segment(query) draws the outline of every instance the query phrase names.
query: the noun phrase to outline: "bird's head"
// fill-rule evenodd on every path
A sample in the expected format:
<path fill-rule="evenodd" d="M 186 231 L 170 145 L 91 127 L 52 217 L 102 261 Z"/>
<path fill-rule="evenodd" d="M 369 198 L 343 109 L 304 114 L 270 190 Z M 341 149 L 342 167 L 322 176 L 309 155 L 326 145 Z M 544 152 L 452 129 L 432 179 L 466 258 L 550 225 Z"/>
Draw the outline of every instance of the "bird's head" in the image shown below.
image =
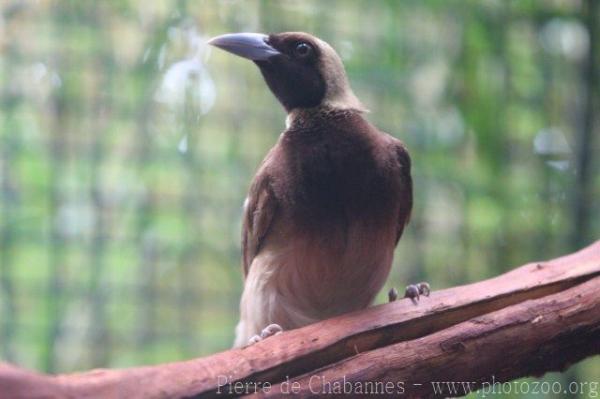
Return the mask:
<path fill-rule="evenodd" d="M 295 110 L 322 106 L 333 109 L 366 111 L 351 89 L 341 59 L 332 47 L 324 41 L 309 34 L 300 32 L 288 32 L 268 35 L 253 33 L 226 34 L 211 39 L 208 43 L 234 54 L 255 61 L 270 89 L 284 107 L 288 113 Z"/>

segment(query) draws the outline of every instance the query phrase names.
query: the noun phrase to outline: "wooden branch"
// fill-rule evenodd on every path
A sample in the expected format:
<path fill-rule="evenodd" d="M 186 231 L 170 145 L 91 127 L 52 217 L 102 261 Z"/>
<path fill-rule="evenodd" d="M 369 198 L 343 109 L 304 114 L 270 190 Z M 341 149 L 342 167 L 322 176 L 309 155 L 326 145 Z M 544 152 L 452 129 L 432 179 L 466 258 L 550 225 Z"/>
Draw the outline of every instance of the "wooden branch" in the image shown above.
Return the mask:
<path fill-rule="evenodd" d="M 298 393 L 308 396 L 316 392 L 320 393 L 353 392 L 370 387 L 368 392 L 401 393 L 408 397 L 424 397 L 433 396 L 435 388 L 440 396 L 465 395 L 483 386 L 490 386 L 497 381 L 502 382 L 525 376 L 540 375 L 548 371 L 562 370 L 567 366 L 592 354 L 600 354 L 600 276 L 562 292 L 538 299 L 524 302 L 475 318 L 419 339 L 402 342 L 370 351 L 293 379 L 287 384 L 277 385 L 264 396 L 278 396 L 290 389 L 290 384 L 296 383 Z M 380 382 L 378 391 L 369 382 Z"/>
<path fill-rule="evenodd" d="M 531 263 L 492 279 L 473 284 L 434 292 L 417 305 L 404 300 L 331 319 L 273 337 L 246 348 L 232 350 L 199 359 L 155 366 L 115 370 L 97 370 L 83 373 L 51 377 L 32 373 L 9 366 L 0 367 L 0 398 L 67 397 L 119 397 L 128 398 L 221 397 L 253 392 L 258 396 L 282 396 L 292 391 L 308 396 L 317 393 L 334 393 L 350 387 L 357 394 L 362 391 L 395 394 L 402 393 L 407 397 L 437 396 L 458 395 L 493 382 L 501 382 L 554 370 L 561 370 L 580 359 L 600 353 L 600 240 L 583 251 L 547 262 Z M 463 382 L 467 385 L 455 386 L 443 382 Z M 430 382 L 442 382 L 435 386 Z"/>

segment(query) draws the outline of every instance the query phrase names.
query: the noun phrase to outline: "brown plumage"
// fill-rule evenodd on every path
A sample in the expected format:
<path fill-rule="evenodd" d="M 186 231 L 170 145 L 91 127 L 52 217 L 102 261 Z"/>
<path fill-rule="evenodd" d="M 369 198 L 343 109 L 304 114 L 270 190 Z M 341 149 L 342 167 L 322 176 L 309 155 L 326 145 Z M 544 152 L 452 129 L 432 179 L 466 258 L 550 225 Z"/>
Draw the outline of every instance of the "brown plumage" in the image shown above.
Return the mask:
<path fill-rule="evenodd" d="M 378 130 L 362 117 L 364 108 L 351 91 L 341 60 L 328 44 L 306 33 L 284 33 L 267 36 L 252 34 L 223 35 L 212 40 L 211 44 L 255 61 L 272 91 L 288 112 L 288 127 L 263 161 L 252 183 L 244 208 L 242 239 L 245 286 L 241 301 L 241 319 L 236 332 L 236 346 L 241 346 L 268 324 L 277 323 L 285 329 L 296 328 L 322 319 L 368 306 L 384 283 L 390 270 L 394 249 L 409 218 L 412 206 L 412 184 L 408 151 L 400 141 Z"/>

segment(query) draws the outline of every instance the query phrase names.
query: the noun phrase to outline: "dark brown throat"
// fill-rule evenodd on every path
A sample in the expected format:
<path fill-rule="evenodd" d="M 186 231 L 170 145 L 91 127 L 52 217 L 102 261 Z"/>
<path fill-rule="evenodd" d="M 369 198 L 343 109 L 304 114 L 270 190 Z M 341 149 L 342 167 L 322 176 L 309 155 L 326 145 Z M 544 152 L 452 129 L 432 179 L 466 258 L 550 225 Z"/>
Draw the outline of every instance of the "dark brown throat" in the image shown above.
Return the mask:
<path fill-rule="evenodd" d="M 315 66 L 311 65 L 298 64 L 291 61 L 285 56 L 281 55 L 273 58 L 268 61 L 258 61 L 256 62 L 265 80 L 271 91 L 283 106 L 287 112 L 297 108 L 309 108 L 318 106 L 322 101 L 325 95 L 326 84 L 321 74 Z"/>

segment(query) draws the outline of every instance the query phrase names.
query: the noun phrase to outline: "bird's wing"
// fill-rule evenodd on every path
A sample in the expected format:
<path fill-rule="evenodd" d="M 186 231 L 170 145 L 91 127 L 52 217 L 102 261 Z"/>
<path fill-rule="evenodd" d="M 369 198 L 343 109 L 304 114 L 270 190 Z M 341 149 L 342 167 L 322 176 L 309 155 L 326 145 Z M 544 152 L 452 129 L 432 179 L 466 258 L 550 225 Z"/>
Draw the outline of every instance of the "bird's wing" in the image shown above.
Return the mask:
<path fill-rule="evenodd" d="M 411 161 L 410 156 L 406 148 L 402 142 L 394 138 L 394 141 L 399 170 L 399 179 L 401 180 L 400 205 L 396 242 L 397 244 L 403 232 L 404 228 L 409 222 L 411 215 L 413 203 L 413 186 L 411 174 Z"/>
<path fill-rule="evenodd" d="M 278 207 L 277 201 L 272 189 L 269 176 L 266 173 L 259 171 L 250 189 L 244 208 L 242 235 L 242 262 L 244 278 L 247 276 L 251 263 L 260 250 L 268 233 L 271 226 Z"/>

